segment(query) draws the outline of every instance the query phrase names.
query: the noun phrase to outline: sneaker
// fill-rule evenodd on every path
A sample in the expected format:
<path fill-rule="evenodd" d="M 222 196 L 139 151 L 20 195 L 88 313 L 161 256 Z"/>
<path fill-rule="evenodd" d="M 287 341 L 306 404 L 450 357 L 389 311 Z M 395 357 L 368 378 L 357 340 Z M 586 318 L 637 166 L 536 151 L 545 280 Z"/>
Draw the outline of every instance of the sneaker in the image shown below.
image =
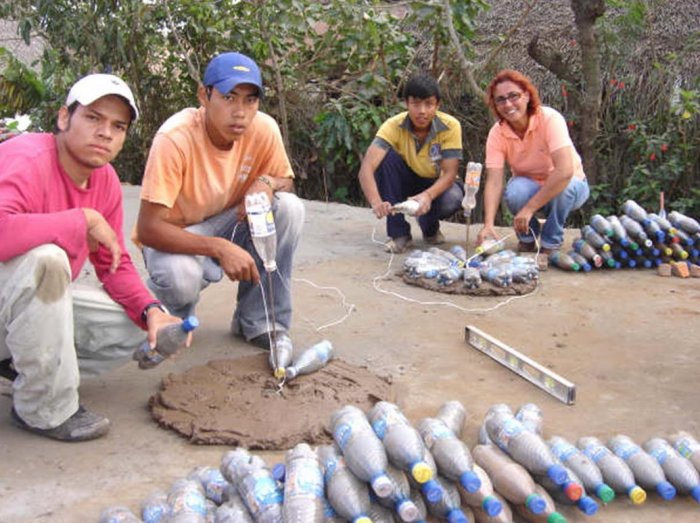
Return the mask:
<path fill-rule="evenodd" d="M 439 245 L 444 243 L 445 242 L 445 238 L 443 234 L 442 234 L 440 230 L 438 230 L 435 235 L 431 236 L 424 236 L 424 240 L 426 244 L 431 245 Z"/>
<path fill-rule="evenodd" d="M 4 378 L 12 382 L 13 382 L 18 375 L 15 369 L 11 357 L 0 361 L 0 377 Z"/>
<path fill-rule="evenodd" d="M 388 240 L 385 244 L 385 251 L 390 253 L 399 254 L 403 253 L 412 246 L 412 240 L 411 236 L 399 236 L 401 237 L 392 238 Z"/>
<path fill-rule="evenodd" d="M 11 418 L 14 425 L 27 431 L 53 439 L 63 441 L 74 442 L 91 440 L 104 436 L 108 432 L 110 424 L 108 419 L 100 415 L 89 412 L 83 406 L 79 406 L 78 410 L 70 417 L 60 425 L 56 427 L 48 429 L 40 429 L 29 425 L 18 416 L 13 406 L 11 413 Z"/>
<path fill-rule="evenodd" d="M 256 346 L 265 350 L 270 351 L 271 345 L 271 337 L 269 333 L 264 333 L 247 341 Z M 291 345 L 291 339 L 286 333 L 282 332 L 277 332 L 277 343 L 283 340 L 288 341 Z"/>

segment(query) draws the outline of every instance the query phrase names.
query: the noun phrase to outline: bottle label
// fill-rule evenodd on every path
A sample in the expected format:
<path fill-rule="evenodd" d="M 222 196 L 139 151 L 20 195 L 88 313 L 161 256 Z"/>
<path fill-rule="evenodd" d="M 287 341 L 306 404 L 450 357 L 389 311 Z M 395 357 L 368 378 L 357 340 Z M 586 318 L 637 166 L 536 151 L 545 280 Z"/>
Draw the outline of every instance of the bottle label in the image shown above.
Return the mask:
<path fill-rule="evenodd" d="M 271 477 L 267 475 L 263 475 L 256 471 L 254 474 L 255 476 L 253 489 L 249 497 L 253 502 L 251 506 L 263 508 L 269 505 L 278 504 L 282 504 L 283 496 L 281 491 L 277 486 L 275 480 Z"/>
<path fill-rule="evenodd" d="M 350 440 L 353 431 L 351 426 L 346 423 L 342 423 L 337 426 L 334 432 L 334 438 L 340 448 L 344 450 Z"/>
<path fill-rule="evenodd" d="M 658 446 L 649 452 L 650 455 L 654 457 L 659 464 L 662 465 L 666 462 L 669 457 L 669 452 L 662 446 Z"/>
<path fill-rule="evenodd" d="M 505 449 L 508 445 L 510 440 L 525 431 L 523 426 L 516 418 L 511 418 L 504 421 L 501 428 L 496 435 L 496 442 L 498 446 Z"/>
<path fill-rule="evenodd" d="M 609 455 L 610 451 L 605 447 L 600 445 L 592 444 L 583 449 L 584 454 L 586 455 L 596 463 Z"/>
<path fill-rule="evenodd" d="M 372 423 L 372 427 L 375 433 L 379 438 L 380 440 L 384 440 L 386 432 L 387 424 L 385 419 L 381 418 Z"/>
<path fill-rule="evenodd" d="M 568 443 L 557 443 L 551 447 L 552 453 L 562 461 L 565 462 L 577 453 L 577 449 L 572 445 Z"/>
<path fill-rule="evenodd" d="M 323 482 L 323 477 L 320 472 L 320 469 L 316 468 L 311 464 L 304 463 L 299 466 L 291 468 L 289 475 L 286 479 L 286 482 L 293 486 L 293 492 L 296 494 L 311 494 L 316 497 L 320 498 L 323 494 L 324 483 Z"/>
<path fill-rule="evenodd" d="M 192 489 L 188 489 L 176 496 L 171 503 L 171 514 L 186 513 L 192 513 L 192 512 L 203 515 L 206 515 L 206 505 L 204 497 L 200 492 Z"/>
<path fill-rule="evenodd" d="M 636 454 L 640 451 L 639 447 L 625 443 L 617 443 L 613 448 L 614 453 L 624 460 L 626 461 Z"/>
<path fill-rule="evenodd" d="M 687 438 L 682 438 L 676 442 L 676 448 L 680 454 L 686 458 L 690 458 L 700 447 L 697 443 Z"/>

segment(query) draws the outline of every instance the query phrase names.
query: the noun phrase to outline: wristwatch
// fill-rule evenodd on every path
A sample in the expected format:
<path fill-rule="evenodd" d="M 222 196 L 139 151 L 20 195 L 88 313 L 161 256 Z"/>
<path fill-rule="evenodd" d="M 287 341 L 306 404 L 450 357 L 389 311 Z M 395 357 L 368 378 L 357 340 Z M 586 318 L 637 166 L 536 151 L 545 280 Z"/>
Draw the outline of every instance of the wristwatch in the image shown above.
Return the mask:
<path fill-rule="evenodd" d="M 159 302 L 152 302 L 145 306 L 142 312 L 142 319 L 144 323 L 147 323 L 147 317 L 148 311 L 152 308 L 158 308 L 163 312 L 166 314 L 170 314 L 166 307 Z"/>
<path fill-rule="evenodd" d="M 258 181 L 266 185 L 272 190 L 274 191 L 274 189 L 271 181 L 269 177 L 265 175 L 261 175 L 254 180 Z"/>

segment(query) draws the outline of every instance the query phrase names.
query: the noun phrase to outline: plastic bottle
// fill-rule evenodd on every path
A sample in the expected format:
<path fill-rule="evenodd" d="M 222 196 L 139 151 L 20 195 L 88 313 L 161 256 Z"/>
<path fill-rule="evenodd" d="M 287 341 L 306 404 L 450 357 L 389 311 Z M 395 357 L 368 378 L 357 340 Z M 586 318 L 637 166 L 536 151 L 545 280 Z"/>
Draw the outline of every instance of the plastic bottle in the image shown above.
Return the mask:
<path fill-rule="evenodd" d="M 476 197 L 479 189 L 482 170 L 483 168 L 482 164 L 477 162 L 468 162 L 466 169 L 464 185 L 465 195 L 462 201 L 465 217 L 477 206 Z"/>
<path fill-rule="evenodd" d="M 409 216 L 414 216 L 420 207 L 420 203 L 414 199 L 408 199 L 404 201 L 393 205 L 391 210 L 394 212 L 401 213 L 405 214 Z"/>
<path fill-rule="evenodd" d="M 594 214 L 590 220 L 590 225 L 601 235 L 605 237 L 611 238 L 615 235 L 611 224 L 606 218 L 599 214 Z"/>
<path fill-rule="evenodd" d="M 463 262 L 456 256 L 450 252 L 445 250 L 438 247 L 432 247 L 427 251 L 431 254 L 437 257 L 448 261 L 449 265 L 455 267 L 459 267 L 463 266 Z"/>
<path fill-rule="evenodd" d="M 679 229 L 681 229 L 690 234 L 695 234 L 700 232 L 700 223 L 696 220 L 681 213 L 676 211 L 673 211 L 668 214 L 668 219 L 673 225 Z"/>
<path fill-rule="evenodd" d="M 292 364 L 286 368 L 285 376 L 287 381 L 294 379 L 298 376 L 312 373 L 326 366 L 333 357 L 334 350 L 332 343 L 328 340 L 323 340 L 310 347 L 299 354 L 294 359 Z"/>
<path fill-rule="evenodd" d="M 659 224 L 655 220 L 648 219 L 643 225 L 645 231 L 652 239 L 657 241 L 664 242 L 666 238 L 666 234 L 661 228 Z"/>
<path fill-rule="evenodd" d="M 324 523 L 346 523 L 348 520 L 338 515 L 326 497 L 324 497 Z M 363 520 L 367 522 L 367 519 Z"/>
<path fill-rule="evenodd" d="M 553 436 L 547 442 L 556 457 L 577 475 L 585 489 L 593 493 L 606 504 L 612 501 L 615 497 L 614 490 L 604 483 L 602 473 L 596 464 L 578 448 L 563 438 L 558 436 Z"/>
<path fill-rule="evenodd" d="M 443 493 L 440 484 L 433 479 L 431 479 L 424 483 L 420 483 L 411 476 L 407 475 L 410 484 L 413 489 L 418 490 L 426 501 L 436 502 L 442 497 Z M 424 445 L 423 447 L 424 453 L 422 459 L 430 471 L 432 478 L 436 478 L 438 474 L 437 466 L 431 453 Z"/>
<path fill-rule="evenodd" d="M 439 486 L 443 493 L 439 500 L 435 501 L 426 499 L 426 505 L 429 513 L 442 521 L 446 521 L 449 523 L 469 523 L 469 519 L 461 507 L 461 499 L 457 487 L 453 483 L 438 476 L 439 477 L 433 479 Z"/>
<path fill-rule="evenodd" d="M 611 268 L 619 268 L 619 263 L 614 258 L 611 252 L 609 251 L 600 251 L 600 255 L 603 261 L 604 266 Z"/>
<path fill-rule="evenodd" d="M 622 208 L 623 213 L 630 218 L 642 224 L 649 220 L 648 216 L 647 211 L 633 200 L 628 200 L 623 203 Z"/>
<path fill-rule="evenodd" d="M 695 245 L 697 241 L 698 241 L 696 237 L 698 233 L 695 235 L 691 235 L 681 229 L 678 229 L 673 237 L 671 237 L 671 243 L 680 243 L 684 245 L 689 247 Z"/>
<path fill-rule="evenodd" d="M 486 472 L 480 466 L 475 463 L 472 469 L 480 481 L 480 486 L 478 490 L 474 492 L 468 492 L 464 489 L 459 489 L 460 496 L 463 502 L 473 508 L 475 513 L 480 512 L 490 517 L 496 517 L 504 510 L 507 504 L 500 496 L 495 493 L 491 480 Z"/>
<path fill-rule="evenodd" d="M 282 510 L 284 523 L 323 523 L 323 509 L 324 481 L 321 466 L 317 455 L 307 443 L 299 443 L 286 453 L 285 460 L 284 500 Z"/>
<path fill-rule="evenodd" d="M 603 260 L 601 256 L 597 253 L 595 248 L 589 244 L 583 239 L 579 238 L 572 243 L 572 247 L 574 251 L 580 254 L 590 261 L 594 266 L 600 268 L 603 264 Z"/>
<path fill-rule="evenodd" d="M 248 510 L 239 495 L 236 494 L 220 505 L 215 512 L 215 523 L 254 523 L 254 521 Z"/>
<path fill-rule="evenodd" d="M 621 223 L 628 233 L 630 237 L 634 238 L 636 242 L 643 246 L 650 246 L 654 243 L 649 239 L 641 224 L 630 217 L 626 215 L 623 215 L 619 218 Z"/>
<path fill-rule="evenodd" d="M 463 404 L 457 400 L 448 400 L 441 405 L 435 417 L 444 423 L 457 437 L 461 437 L 467 413 Z"/>
<path fill-rule="evenodd" d="M 392 511 L 375 501 L 371 501 L 368 511 L 368 518 L 374 523 L 394 523 L 395 521 L 394 515 Z"/>
<path fill-rule="evenodd" d="M 546 490 L 540 485 L 536 485 L 535 488 L 536 493 L 545 501 L 545 509 L 539 514 L 533 514 L 523 505 L 515 505 L 515 509 L 518 514 L 529 523 L 566 523 L 566 518 L 558 512 L 556 510 L 556 505 Z"/>
<path fill-rule="evenodd" d="M 421 436 L 406 418 L 397 405 L 386 401 L 379 401 L 371 408 L 367 416 L 375 433 L 383 443 L 389 460 L 397 467 L 407 472 L 419 483 L 425 483 L 432 478 L 432 473 L 427 464 L 423 462 L 424 446 Z"/>
<path fill-rule="evenodd" d="M 618 493 L 625 494 L 631 499 L 634 504 L 642 504 L 646 499 L 646 493 L 641 487 L 636 484 L 634 474 L 626 463 L 603 444 L 598 438 L 592 437 L 581 437 L 577 442 L 577 447 L 598 466 L 606 483 Z"/>
<path fill-rule="evenodd" d="M 398 514 L 402 521 L 411 522 L 416 520 L 419 516 L 419 509 L 410 498 L 410 485 L 405 473 L 401 470 L 390 464 L 386 468 L 387 476 L 392 480 L 392 493 L 389 497 L 383 498 L 378 498 L 378 502 L 385 507 L 392 509 Z"/>
<path fill-rule="evenodd" d="M 138 362 L 139 369 L 149 369 L 154 367 L 184 347 L 189 332 L 190 332 L 199 326 L 199 320 L 194 316 L 189 316 L 180 323 L 167 325 L 161 328 L 157 332 L 156 347 L 152 350 L 147 339 L 140 346 L 136 348 L 133 354 L 133 359 Z"/>
<path fill-rule="evenodd" d="M 474 515 L 474 519 L 476 523 L 513 523 L 513 514 L 509 503 L 497 493 L 494 492 L 490 497 L 492 501 L 498 504 L 501 508 L 496 514 L 490 514 L 486 508 L 482 505 L 472 505 L 467 503 Z"/>
<path fill-rule="evenodd" d="M 610 244 L 599 234 L 589 225 L 584 225 L 580 230 L 581 236 L 586 242 L 594 248 L 604 251 L 610 251 Z"/>
<path fill-rule="evenodd" d="M 463 274 L 464 268 L 452 266 L 438 272 L 437 279 L 438 284 L 445 286 L 454 283 L 454 282 L 463 280 Z"/>
<path fill-rule="evenodd" d="M 633 241 L 631 241 L 625 229 L 622 225 L 617 216 L 612 215 L 607 217 L 608 222 L 612 228 L 613 232 L 612 238 L 616 241 L 622 246 L 626 248 L 628 247 L 636 251 L 639 247 L 637 243 Z"/>
<path fill-rule="evenodd" d="M 186 518 L 193 523 L 205 523 L 205 517 L 207 513 L 206 499 L 204 493 L 201 483 L 197 480 L 182 478 L 173 483 L 167 495 L 167 501 L 169 508 L 169 521 L 179 518 L 185 519 Z"/>
<path fill-rule="evenodd" d="M 638 255 L 633 258 L 637 264 L 638 267 L 648 269 L 653 267 L 653 261 L 641 255 Z"/>
<path fill-rule="evenodd" d="M 348 467 L 358 478 L 369 483 L 378 497 L 386 497 L 390 495 L 392 490 L 391 483 L 385 472 L 388 461 L 386 450 L 382 442 L 377 436 L 364 413 L 358 407 L 347 405 L 334 413 L 331 419 L 331 429 L 335 440 L 342 452 Z"/>
<path fill-rule="evenodd" d="M 368 513 L 370 505 L 370 498 L 367 484 L 350 471 L 345 460 L 333 445 L 325 445 L 318 448 L 317 452 L 324 472 L 325 490 L 328 501 L 336 514 L 347 521 L 355 523 L 371 523 Z"/>
<path fill-rule="evenodd" d="M 515 414 L 515 418 L 522 423 L 526 429 L 542 437 L 543 414 L 539 406 L 534 403 L 525 403 L 519 407 Z"/>
<path fill-rule="evenodd" d="M 684 457 L 690 460 L 698 472 L 700 472 L 700 444 L 693 435 L 685 431 L 679 431 L 669 436 L 669 441 L 678 452 Z"/>
<path fill-rule="evenodd" d="M 591 265 L 585 257 L 573 250 L 566 253 L 575 263 L 579 265 L 581 271 L 585 272 L 589 272 L 593 269 Z"/>
<path fill-rule="evenodd" d="M 504 249 L 503 240 L 497 240 L 490 238 L 486 238 L 481 244 L 475 248 L 475 253 L 485 255 L 491 255 L 500 251 Z"/>
<path fill-rule="evenodd" d="M 274 272 L 277 268 L 276 261 L 277 241 L 274 217 L 269 199 L 266 193 L 260 192 L 246 195 L 245 204 L 251 240 L 267 272 Z"/>
<path fill-rule="evenodd" d="M 464 265 L 466 265 L 467 254 L 465 248 L 460 245 L 455 245 L 450 248 L 449 252 L 454 256 Z"/>
<path fill-rule="evenodd" d="M 265 465 L 264 461 L 257 456 L 249 454 L 246 450 L 239 447 L 232 451 L 228 451 L 222 458 L 221 471 L 224 477 L 234 485 L 247 508 L 257 523 L 282 523 L 282 507 L 283 493 L 281 488 L 272 476 L 271 472 Z"/>
<path fill-rule="evenodd" d="M 161 490 L 155 490 L 148 495 L 140 504 L 141 518 L 144 523 L 164 523 L 169 516 L 169 507 L 167 501 L 167 494 Z"/>
<path fill-rule="evenodd" d="M 493 267 L 486 265 L 480 266 L 480 274 L 482 279 L 485 280 L 498 287 L 509 287 L 512 282 L 512 268 L 508 265 L 500 264 Z"/>
<path fill-rule="evenodd" d="M 649 213 L 648 215 L 649 219 L 653 221 L 658 224 L 661 229 L 669 236 L 674 236 L 678 229 L 672 225 L 670 221 L 666 218 L 654 213 Z"/>
<path fill-rule="evenodd" d="M 696 502 L 700 503 L 700 475 L 689 460 L 683 457 L 669 442 L 662 438 L 652 438 L 644 443 L 643 447 L 651 456 L 655 458 L 662 468 L 668 480 L 680 493 L 691 496 Z"/>
<path fill-rule="evenodd" d="M 409 496 L 411 500 L 414 504 L 418 510 L 418 515 L 414 523 L 424 523 L 428 516 L 428 512 L 426 504 L 424 499 L 420 491 L 411 487 Z"/>
<path fill-rule="evenodd" d="M 621 261 L 625 260 L 629 258 L 629 254 L 625 249 L 618 245 L 612 245 L 611 249 L 610 253 L 611 252 L 613 256 L 616 260 Z"/>
<path fill-rule="evenodd" d="M 464 282 L 464 286 L 470 289 L 472 289 L 480 287 L 482 281 L 480 272 L 478 268 L 474 267 L 466 267 L 463 272 Z"/>
<path fill-rule="evenodd" d="M 270 368 L 273 370 L 273 374 L 276 378 L 281 379 L 286 377 L 286 368 L 291 364 L 294 352 L 294 348 L 291 338 L 285 334 L 278 334 L 272 341 L 274 344 L 274 349 L 269 352 L 268 360 Z"/>
<path fill-rule="evenodd" d="M 670 500 L 674 498 L 676 494 L 675 488 L 666 479 L 663 470 L 657 461 L 645 451 L 629 437 L 625 435 L 619 434 L 610 439 L 607 446 L 618 456 L 622 458 L 628 465 L 632 471 L 638 484 L 645 489 L 656 489 L 657 493 L 665 500 Z"/>
<path fill-rule="evenodd" d="M 586 515 L 590 516 L 598 512 L 599 508 L 598 504 L 590 497 L 586 493 L 581 481 L 572 470 L 566 468 L 569 478 L 569 482 L 565 485 L 555 485 L 550 479 L 545 476 L 539 476 L 534 478 L 536 482 L 546 490 L 556 502 L 568 505 L 576 505 L 577 508 Z"/>
<path fill-rule="evenodd" d="M 545 508 L 545 502 L 535 491 L 535 483 L 526 469 L 497 448 L 491 445 L 478 444 L 473 448 L 472 453 L 476 462 L 487 474 L 496 490 L 511 503 L 525 505 L 529 511 L 535 514 L 541 513 Z"/>
<path fill-rule="evenodd" d="M 418 425 L 418 430 L 427 448 L 432 454 L 440 474 L 448 479 L 457 482 L 468 492 L 472 493 L 477 491 L 482 483 L 473 470 L 474 462 L 467 445 L 456 436 L 443 422 L 436 418 L 423 418 Z"/>
<path fill-rule="evenodd" d="M 227 488 L 230 484 L 223 476 L 218 468 L 207 466 L 197 467 L 190 472 L 187 477 L 194 480 L 199 481 L 203 489 L 206 498 L 219 505 L 224 501 L 225 493 Z"/>
<path fill-rule="evenodd" d="M 98 523 L 140 523 L 141 521 L 128 507 L 119 506 L 104 508 L 100 513 Z"/>
<path fill-rule="evenodd" d="M 563 484 L 567 479 L 566 473 L 561 465 L 557 461 L 548 446 L 541 437 L 527 430 L 520 421 L 515 418 L 512 413 L 501 404 L 490 408 L 485 418 L 484 423 L 489 436 L 494 443 L 516 461 L 533 474 L 542 475 L 546 474 L 558 485 Z"/>
<path fill-rule="evenodd" d="M 688 251 L 687 251 L 678 243 L 671 243 L 670 248 L 672 253 L 671 255 L 677 260 L 684 260 L 688 259 L 689 255 Z"/>

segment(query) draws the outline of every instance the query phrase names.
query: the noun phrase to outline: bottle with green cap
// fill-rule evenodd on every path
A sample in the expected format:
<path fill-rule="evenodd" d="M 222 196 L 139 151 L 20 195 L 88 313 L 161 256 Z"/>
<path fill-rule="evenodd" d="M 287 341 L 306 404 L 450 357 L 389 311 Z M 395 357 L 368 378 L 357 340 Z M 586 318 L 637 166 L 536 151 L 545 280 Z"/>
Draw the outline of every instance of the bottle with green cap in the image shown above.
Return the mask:
<path fill-rule="evenodd" d="M 581 271 L 585 272 L 589 272 L 592 270 L 592 266 L 584 256 L 573 250 L 572 250 L 566 254 L 576 263 L 579 264 Z"/>
<path fill-rule="evenodd" d="M 598 466 L 606 483 L 618 493 L 627 495 L 634 504 L 641 504 L 645 502 L 647 496 L 646 491 L 637 484 L 633 472 L 625 462 L 607 447 L 597 438 L 592 437 L 580 437 L 577 442 L 577 447 Z"/>
<path fill-rule="evenodd" d="M 432 479 L 432 472 L 423 459 L 425 448 L 423 441 L 419 433 L 410 423 L 397 405 L 386 401 L 379 401 L 371 408 L 367 416 L 375 432 L 383 444 L 390 462 L 400 469 L 405 471 L 419 483 L 424 483 Z"/>
<path fill-rule="evenodd" d="M 643 447 L 649 454 L 655 458 L 662 468 L 667 478 L 680 493 L 691 496 L 696 502 L 700 503 L 700 475 L 689 460 L 684 457 L 663 438 L 656 437 L 650 439 L 644 443 Z"/>
<path fill-rule="evenodd" d="M 612 228 L 613 232 L 612 238 L 623 247 L 628 248 L 628 246 L 631 250 L 635 251 L 639 249 L 639 245 L 635 242 L 630 239 L 625 228 L 622 225 L 618 217 L 614 215 L 611 215 L 607 217 L 608 222 Z"/>
<path fill-rule="evenodd" d="M 581 269 L 580 265 L 577 263 L 569 256 L 567 254 L 560 251 L 554 251 L 549 254 L 548 259 L 550 264 L 564 270 L 570 271 L 577 272 Z"/>
<path fill-rule="evenodd" d="M 354 523 L 373 523 L 368 514 L 370 503 L 370 498 L 367 483 L 356 476 L 348 467 L 343 457 L 333 445 L 323 445 L 316 450 L 324 472 L 325 490 L 327 499 L 334 512 L 346 521 L 350 521 Z"/>
<path fill-rule="evenodd" d="M 559 436 L 552 436 L 547 442 L 555 456 L 572 471 L 577 475 L 585 489 L 595 494 L 602 502 L 607 504 L 615 498 L 615 492 L 611 487 L 604 483 L 602 473 L 596 464 L 578 448 L 564 438 Z"/>

